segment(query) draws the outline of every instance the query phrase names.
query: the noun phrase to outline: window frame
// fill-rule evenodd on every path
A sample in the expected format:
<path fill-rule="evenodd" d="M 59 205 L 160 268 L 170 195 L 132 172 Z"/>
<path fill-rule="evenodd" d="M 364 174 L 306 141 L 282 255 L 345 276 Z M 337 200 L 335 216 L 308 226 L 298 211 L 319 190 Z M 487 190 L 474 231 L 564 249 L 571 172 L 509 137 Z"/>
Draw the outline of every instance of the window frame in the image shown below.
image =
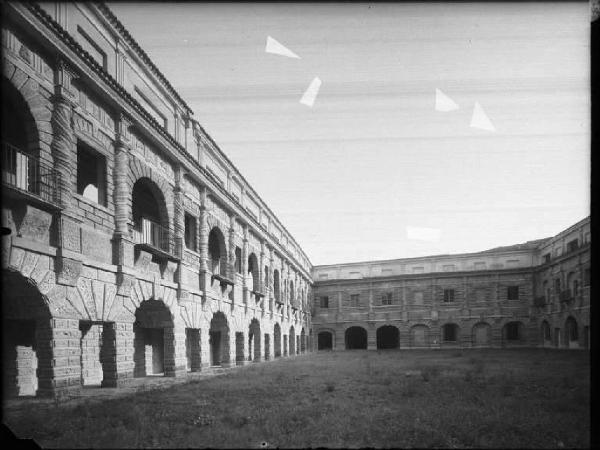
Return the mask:
<path fill-rule="evenodd" d="M 519 285 L 509 285 L 511 286 L 507 286 L 507 300 L 519 300 Z"/>
<path fill-rule="evenodd" d="M 444 295 L 443 302 L 446 303 L 454 303 L 455 301 L 455 289 L 453 288 L 445 288 L 444 291 Z"/>
<path fill-rule="evenodd" d="M 98 150 L 84 139 L 83 140 L 78 135 L 76 138 L 76 160 L 75 193 L 93 204 L 106 208 L 108 205 L 107 179 L 108 181 L 108 156 L 103 152 Z M 86 185 L 80 193 L 80 150 L 84 153 L 88 153 L 89 156 L 95 158 L 96 172 L 95 178 L 98 194 L 97 201 L 85 196 L 84 193 Z M 101 170 L 102 174 L 99 174 L 99 170 Z"/>

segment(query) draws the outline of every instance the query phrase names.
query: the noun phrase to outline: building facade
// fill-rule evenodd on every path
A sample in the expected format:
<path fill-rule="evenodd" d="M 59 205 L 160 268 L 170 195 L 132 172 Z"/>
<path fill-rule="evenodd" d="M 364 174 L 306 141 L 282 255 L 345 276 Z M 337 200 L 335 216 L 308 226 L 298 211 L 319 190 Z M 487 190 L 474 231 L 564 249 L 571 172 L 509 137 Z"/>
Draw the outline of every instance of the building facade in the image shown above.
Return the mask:
<path fill-rule="evenodd" d="M 2 238 L 4 392 L 8 395 L 55 395 L 87 385 L 118 386 L 132 378 L 152 375 L 177 376 L 211 366 L 225 366 L 306 352 L 310 344 L 311 263 L 287 230 L 198 123 L 190 109 L 114 15 L 103 4 L 56 2 L 52 3 L 2 3 L 2 79 L 2 226 L 12 231 Z"/>
<path fill-rule="evenodd" d="M 567 348 L 590 348 L 590 221 L 588 217 L 554 237 L 475 253 L 320 266 L 313 267 L 314 292 L 313 329 L 317 349 L 337 349 L 492 347 L 523 346 Z"/>
<path fill-rule="evenodd" d="M 111 11 L 101 3 L 2 3 L 2 227 L 11 231 L 2 237 L 2 277 L 3 383 L 6 396 L 57 396 L 92 384 L 115 388 L 135 378 L 160 375 L 168 376 L 289 356 L 315 349 L 376 348 L 418 348 L 519 345 L 582 348 L 589 346 L 589 218 L 553 238 L 480 253 L 313 267 L 303 250 L 194 117 L 191 110 Z"/>

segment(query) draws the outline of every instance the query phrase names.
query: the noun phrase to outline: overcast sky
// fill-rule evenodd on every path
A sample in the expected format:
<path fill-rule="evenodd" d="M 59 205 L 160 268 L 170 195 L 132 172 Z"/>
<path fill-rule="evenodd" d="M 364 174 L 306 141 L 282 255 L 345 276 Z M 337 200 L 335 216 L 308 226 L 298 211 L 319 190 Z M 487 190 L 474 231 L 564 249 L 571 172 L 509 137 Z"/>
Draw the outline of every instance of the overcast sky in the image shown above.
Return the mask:
<path fill-rule="evenodd" d="M 115 13 L 196 114 L 194 115 L 299 243 L 314 265 L 476 251 L 551 236 L 588 215 L 590 174 L 589 3 L 424 3 L 308 4 L 108 3 Z M 479 103 L 497 131 L 469 127 L 475 102 Z M 439 240 L 409 240 L 407 226 L 439 229 Z M 298 102 L 314 77 L 320 77 L 322 86 L 312 108 Z M 301 57 L 294 59 L 264 52 L 269 35 Z M 443 113 L 434 109 L 436 87 L 460 106 L 458 110 Z"/>

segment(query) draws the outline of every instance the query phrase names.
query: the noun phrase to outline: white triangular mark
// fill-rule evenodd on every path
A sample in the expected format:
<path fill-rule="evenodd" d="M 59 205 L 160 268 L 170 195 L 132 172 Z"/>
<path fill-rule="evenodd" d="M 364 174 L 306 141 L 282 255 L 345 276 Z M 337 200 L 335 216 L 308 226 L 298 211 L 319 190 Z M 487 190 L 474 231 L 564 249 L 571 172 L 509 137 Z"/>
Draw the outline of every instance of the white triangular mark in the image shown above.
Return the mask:
<path fill-rule="evenodd" d="M 445 94 L 439 89 L 436 88 L 435 110 L 437 111 L 446 112 L 455 110 L 459 109 L 459 105 L 455 103 L 452 99 Z"/>
<path fill-rule="evenodd" d="M 304 104 L 310 107 L 314 105 L 315 100 L 317 96 L 322 82 L 318 77 L 315 77 L 301 98 L 300 103 Z"/>
<path fill-rule="evenodd" d="M 497 131 L 493 125 L 481 106 L 477 101 L 474 107 L 471 121 L 470 126 L 474 128 L 477 128 L 489 131 Z"/>
<path fill-rule="evenodd" d="M 267 37 L 265 51 L 268 53 L 276 54 L 287 57 L 301 59 L 300 57 L 286 47 L 270 36 Z"/>

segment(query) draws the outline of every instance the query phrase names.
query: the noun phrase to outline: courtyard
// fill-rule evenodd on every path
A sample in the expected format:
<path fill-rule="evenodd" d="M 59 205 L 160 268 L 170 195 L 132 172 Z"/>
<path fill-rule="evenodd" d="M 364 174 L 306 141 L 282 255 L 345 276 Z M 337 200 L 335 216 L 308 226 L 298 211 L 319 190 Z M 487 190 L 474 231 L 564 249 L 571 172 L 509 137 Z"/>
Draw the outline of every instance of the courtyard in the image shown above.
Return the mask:
<path fill-rule="evenodd" d="M 185 381 L 161 378 L 162 383 L 153 389 L 143 384 L 129 390 L 84 388 L 82 397 L 62 402 L 36 399 L 21 399 L 4 405 L 4 422 L 20 438 L 32 438 L 43 448 L 97 447 L 212 448 L 393 447 L 581 448 L 590 446 L 590 368 L 588 352 L 545 349 L 460 349 L 451 350 L 371 351 L 320 352 L 232 369 L 216 376 L 189 375 Z"/>

